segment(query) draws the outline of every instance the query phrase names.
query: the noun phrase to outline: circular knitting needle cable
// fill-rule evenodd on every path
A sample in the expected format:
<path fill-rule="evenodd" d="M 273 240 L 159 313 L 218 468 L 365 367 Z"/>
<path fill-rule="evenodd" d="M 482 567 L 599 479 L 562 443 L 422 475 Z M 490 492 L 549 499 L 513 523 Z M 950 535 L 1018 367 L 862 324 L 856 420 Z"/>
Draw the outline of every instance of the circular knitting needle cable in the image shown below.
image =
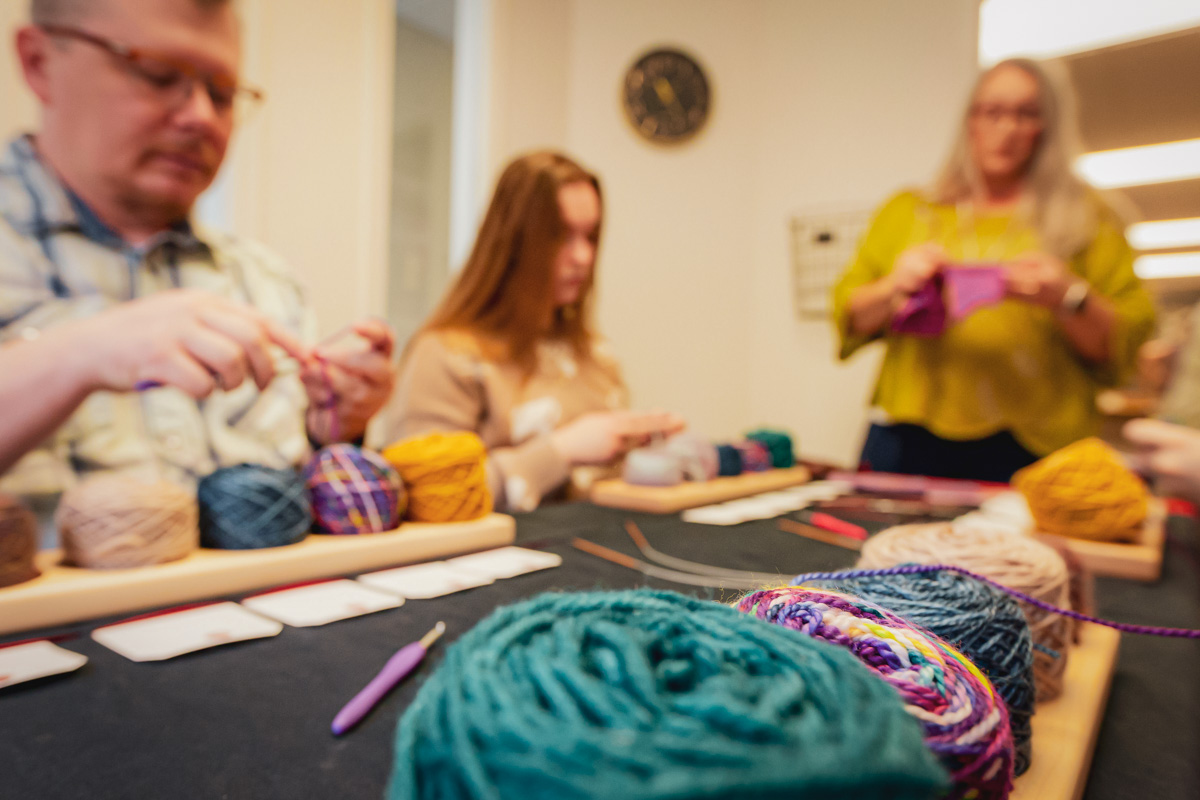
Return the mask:
<path fill-rule="evenodd" d="M 691 561 L 661 553 L 652 547 L 639 528 L 632 520 L 627 520 L 624 525 L 626 531 L 643 555 L 649 560 L 670 568 L 684 572 L 725 578 L 731 580 L 752 582 L 756 587 L 776 584 L 785 578 L 781 574 L 723 568 Z"/>
<path fill-rule="evenodd" d="M 573 547 L 594 556 L 642 573 L 648 576 L 686 585 L 705 587 L 731 589 L 754 589 L 763 587 L 763 582 L 739 580 L 681 572 L 657 566 L 624 554 L 582 538 L 575 537 L 572 541 Z M 778 577 L 773 577 L 768 583 L 778 583 Z"/>

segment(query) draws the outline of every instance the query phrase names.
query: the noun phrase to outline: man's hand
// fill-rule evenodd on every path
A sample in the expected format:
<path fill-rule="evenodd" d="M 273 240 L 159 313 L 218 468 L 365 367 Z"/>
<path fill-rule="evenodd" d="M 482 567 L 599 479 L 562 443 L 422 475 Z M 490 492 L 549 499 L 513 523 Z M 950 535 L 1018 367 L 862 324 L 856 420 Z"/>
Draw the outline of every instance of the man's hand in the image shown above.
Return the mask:
<path fill-rule="evenodd" d="M 1150 419 L 1135 419 L 1125 424 L 1122 432 L 1125 438 L 1138 449 L 1133 457 L 1134 468 L 1155 478 L 1155 490 L 1162 494 L 1180 496 L 1200 504 L 1200 430 Z"/>
<path fill-rule="evenodd" d="M 655 435 L 670 435 L 685 428 L 685 422 L 674 414 L 660 412 L 606 411 L 585 414 L 554 431 L 552 441 L 555 448 L 571 465 L 608 464 L 629 450 L 644 445 Z"/>
<path fill-rule="evenodd" d="M 276 376 L 271 347 L 276 344 L 299 361 L 308 359 L 308 351 L 286 330 L 254 309 L 199 290 L 170 290 L 114 307 L 62 330 L 74 340 L 70 350 L 86 390 L 133 391 L 140 383 L 173 386 L 198 399 L 208 396 L 215 388 L 232 389 L 250 376 L 261 390 Z"/>
<path fill-rule="evenodd" d="M 310 405 L 306 421 L 311 438 L 318 443 L 327 444 L 337 441 L 352 441 L 363 435 L 370 420 L 389 399 L 395 382 L 396 370 L 392 360 L 396 337 L 388 325 L 378 320 L 367 320 L 354 324 L 344 335 L 316 347 L 301 372 L 301 377 L 309 397 Z"/>

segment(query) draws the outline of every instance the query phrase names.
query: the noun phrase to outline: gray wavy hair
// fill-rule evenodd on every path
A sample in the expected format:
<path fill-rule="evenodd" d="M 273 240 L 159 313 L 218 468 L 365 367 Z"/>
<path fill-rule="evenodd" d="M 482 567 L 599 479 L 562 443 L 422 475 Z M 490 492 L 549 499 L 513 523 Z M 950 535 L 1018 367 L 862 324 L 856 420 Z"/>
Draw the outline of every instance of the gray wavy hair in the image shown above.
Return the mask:
<path fill-rule="evenodd" d="M 934 203 L 953 204 L 972 199 L 983 190 L 983 179 L 971 154 L 969 124 L 973 105 L 983 83 L 998 70 L 1015 67 L 1030 75 L 1037 83 L 1042 129 L 1036 148 L 1026 168 L 1025 181 L 1027 196 L 1020 211 L 1038 232 L 1045 250 L 1061 258 L 1069 258 L 1079 252 L 1093 236 L 1097 225 L 1099 198 L 1072 172 L 1071 165 L 1079 150 L 1079 135 L 1074 96 L 1064 80 L 1036 60 L 1013 58 L 999 62 L 980 74 L 972 88 L 950 155 L 928 191 Z"/>

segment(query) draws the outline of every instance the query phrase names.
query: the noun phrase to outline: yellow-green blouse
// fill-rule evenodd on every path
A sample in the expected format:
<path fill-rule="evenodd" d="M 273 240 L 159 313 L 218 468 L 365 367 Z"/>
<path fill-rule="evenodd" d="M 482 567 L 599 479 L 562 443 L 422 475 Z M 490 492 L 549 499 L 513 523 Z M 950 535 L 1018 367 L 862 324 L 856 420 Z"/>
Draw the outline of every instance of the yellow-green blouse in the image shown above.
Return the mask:
<path fill-rule="evenodd" d="M 1026 449 L 1042 455 L 1097 432 L 1100 420 L 1094 401 L 1098 387 L 1119 384 L 1134 366 L 1138 348 L 1150 334 L 1155 319 L 1151 299 L 1133 272 L 1131 251 L 1114 216 L 1103 210 L 1094 238 L 1067 265 L 1114 305 L 1117 315 L 1108 365 L 1089 365 L 1077 355 L 1055 321 L 1052 310 L 1011 299 L 980 310 L 949 326 L 940 337 L 928 338 L 888 333 L 865 336 L 850 333 L 846 302 L 855 289 L 886 276 L 903 250 L 928 240 L 940 243 L 953 258 L 968 262 L 1002 262 L 1041 248 L 1037 231 L 1011 214 L 960 218 L 956 207 L 932 204 L 910 191 L 893 196 L 876 214 L 852 262 L 834 289 L 834 318 L 841 340 L 840 358 L 845 359 L 875 338 L 884 338 L 886 351 L 872 401 L 892 422 L 917 423 L 943 438 L 957 440 L 977 439 L 1008 429 Z"/>

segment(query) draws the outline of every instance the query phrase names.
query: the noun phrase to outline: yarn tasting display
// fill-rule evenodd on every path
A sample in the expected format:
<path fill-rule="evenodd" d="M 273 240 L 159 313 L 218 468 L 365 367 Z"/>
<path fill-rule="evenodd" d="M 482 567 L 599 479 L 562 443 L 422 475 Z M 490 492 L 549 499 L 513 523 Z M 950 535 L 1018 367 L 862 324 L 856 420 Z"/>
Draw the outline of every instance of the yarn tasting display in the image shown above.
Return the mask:
<path fill-rule="evenodd" d="M 894 315 L 891 325 L 892 332 L 927 337 L 940 336 L 950 323 L 958 321 L 986 306 L 998 303 L 1006 297 L 1005 268 L 993 265 L 947 266 L 927 281 Z"/>
<path fill-rule="evenodd" d="M 399 723 L 388 798 L 706 798 L 773 796 L 858 798 L 934 798 L 948 787 L 946 776 L 922 741 L 920 725 L 904 711 L 898 694 L 843 650 L 760 622 L 721 605 L 668 592 L 641 590 L 609 593 L 547 594 L 496 611 L 449 648 L 443 662 L 420 690 Z"/>
<path fill-rule="evenodd" d="M 436 433 L 395 443 L 383 450 L 383 456 L 399 473 L 408 491 L 408 518 L 425 522 L 449 522 L 473 520 L 489 514 L 494 506 L 487 480 L 486 466 L 487 450 L 476 434 L 469 432 Z"/>
<path fill-rule="evenodd" d="M 1033 656 L 1031 635 L 1024 615 L 1016 600 L 976 579 L 949 571 L 908 575 L 851 578 L 822 583 L 881 607 L 943 639 L 963 654 L 986 674 L 1007 705 L 1016 753 L 1014 774 L 1020 776 L 1028 767 L 1031 755 L 1031 719 L 1034 709 Z"/>
<path fill-rule="evenodd" d="M 784 587 L 752 592 L 741 599 L 735 606 L 744 613 L 847 649 L 899 692 L 907 710 L 924 726 L 926 744 L 950 773 L 955 785 L 948 798 L 963 799 L 1002 800 L 1011 792 L 1014 751 L 1006 706 L 987 679 L 972 662 L 947 643 L 885 609 L 855 597 L 831 591 L 796 587 Z"/>
<path fill-rule="evenodd" d="M 198 489 L 200 516 L 201 542 L 204 547 L 239 550 L 281 546 L 295 543 L 305 538 L 312 525 L 312 514 L 304 480 L 293 470 L 279 470 L 256 465 L 246 464 L 218 469 L 200 481 Z"/>
<path fill-rule="evenodd" d="M 88 478 L 63 494 L 55 516 L 66 564 L 93 569 L 131 568 L 168 562 L 188 557 L 198 546 L 199 535 L 197 503 L 191 493 L 167 481 L 149 483 L 121 475 L 100 475 Z"/>
<path fill-rule="evenodd" d="M 320 532 L 340 535 L 382 532 L 396 528 L 404 511 L 406 496 L 399 474 L 380 455 L 349 444 L 335 444 L 319 450 L 305 467 L 303 477 L 309 492 L 315 529 Z"/>
<path fill-rule="evenodd" d="M 14 498 L 6 495 L 0 495 L 0 587 L 10 586 L 27 581 L 39 576 L 40 572 L 35 565 L 35 557 L 37 550 L 37 524 L 35 516 Z"/>
<path fill-rule="evenodd" d="M 1074 443 L 1017 472 L 1012 481 L 1014 487 L 1024 495 L 1039 529 L 1044 532 L 1099 541 L 1131 541 L 1137 538 L 1148 511 L 1149 492 L 1141 480 L 1124 465 L 1116 451 L 1097 438 L 1089 438 Z"/>
<path fill-rule="evenodd" d="M 1069 607 L 1069 574 L 1063 558 L 1052 548 L 1025 536 L 993 531 L 977 531 L 966 535 L 955 532 L 951 523 L 934 523 L 893 527 L 872 537 L 863 547 L 857 568 L 876 569 L 909 563 L 924 564 L 951 564 L 965 568 L 1057 607 Z M 1022 602 L 1021 606 L 1029 625 L 1034 646 L 1034 673 L 1037 701 L 1049 700 L 1061 693 L 1061 679 L 1066 663 L 1072 623 L 1065 617 Z"/>

